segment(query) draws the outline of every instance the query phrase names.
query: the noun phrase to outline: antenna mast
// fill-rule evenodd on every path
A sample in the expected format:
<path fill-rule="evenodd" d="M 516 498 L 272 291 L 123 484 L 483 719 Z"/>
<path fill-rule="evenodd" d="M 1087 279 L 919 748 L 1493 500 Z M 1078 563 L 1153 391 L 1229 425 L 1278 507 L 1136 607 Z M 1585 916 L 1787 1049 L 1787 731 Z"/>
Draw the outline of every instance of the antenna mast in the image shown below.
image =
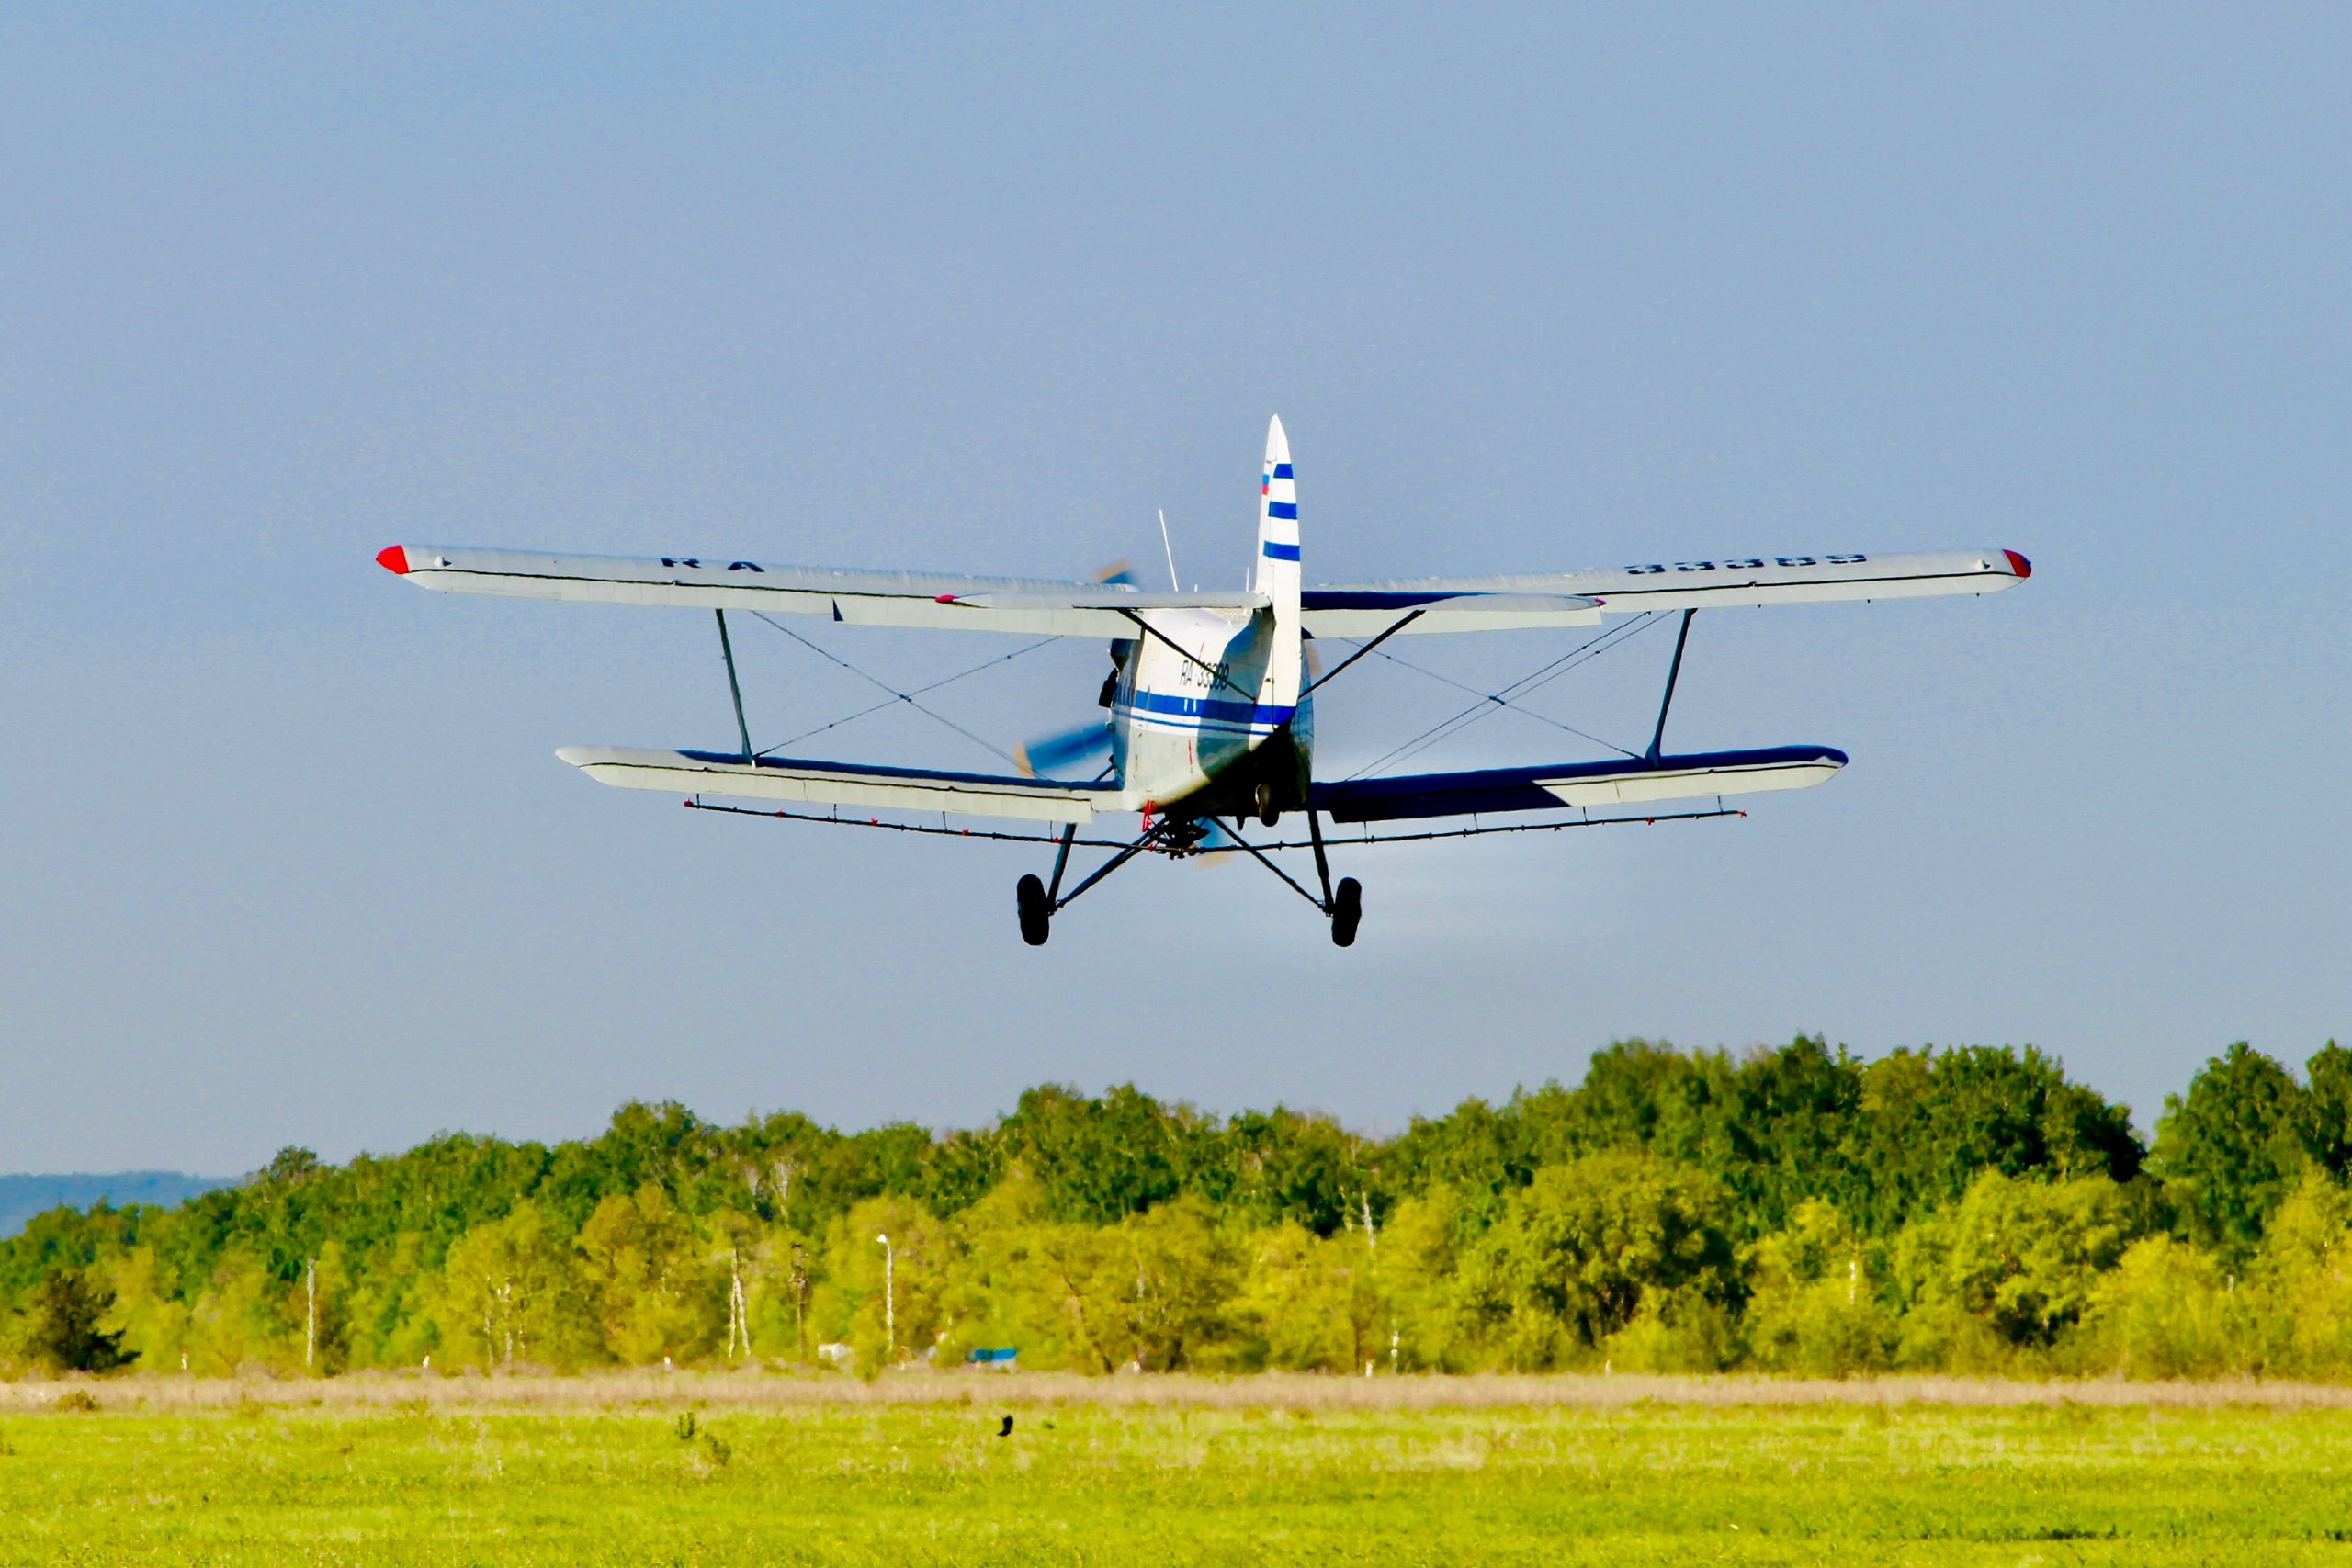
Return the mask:
<path fill-rule="evenodd" d="M 1169 541 L 1169 534 L 1163 508 L 1159 510 L 1159 522 L 1163 539 L 1163 547 L 1170 573 L 1172 592 L 1182 592 L 1172 558 L 1172 548 Z"/>

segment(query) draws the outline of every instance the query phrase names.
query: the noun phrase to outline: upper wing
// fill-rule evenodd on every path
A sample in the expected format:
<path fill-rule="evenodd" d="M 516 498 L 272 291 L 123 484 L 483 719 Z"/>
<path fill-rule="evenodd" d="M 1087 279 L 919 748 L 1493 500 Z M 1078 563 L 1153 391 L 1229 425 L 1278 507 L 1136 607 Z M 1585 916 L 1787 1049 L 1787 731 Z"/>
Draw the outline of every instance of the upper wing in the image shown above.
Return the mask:
<path fill-rule="evenodd" d="M 627 787 L 800 802 L 837 804 L 1085 824 L 1096 811 L 1116 809 L 1118 784 L 1060 784 L 1035 779 L 764 757 L 750 764 L 735 754 L 567 746 L 556 754 L 602 783 Z"/>
<path fill-rule="evenodd" d="M 809 568 L 709 558 L 569 557 L 432 546 L 391 546 L 379 555 L 379 563 L 421 585 L 440 590 L 574 601 L 824 615 L 845 623 L 1053 635 L 1134 636 L 1131 612 L 1154 608 L 1204 608 L 1251 611 L 1267 606 L 1265 596 L 1246 592 L 1150 593 L 1106 583 Z"/>
<path fill-rule="evenodd" d="M 442 590 L 578 601 L 814 614 L 854 624 L 1116 637 L 1133 635 L 1135 612 L 1159 608 L 1203 608 L 1254 613 L 1271 603 L 1257 592 L 1154 593 L 1118 584 L 799 567 L 702 558 L 569 557 L 432 546 L 392 546 L 379 554 L 379 563 L 422 585 Z M 2011 587 L 2031 573 L 2024 556 L 2007 550 L 1881 556 L 1845 554 L 1654 563 L 1618 570 L 1323 586 L 1302 591 L 1305 629 L 1318 636 L 1357 638 L 1396 629 L 1404 634 L 1595 625 L 1602 613 L 1989 592 Z"/>
<path fill-rule="evenodd" d="M 1826 747 L 1803 746 L 1641 759 L 1356 780 L 1313 784 L 1309 803 L 1341 823 L 1556 809 L 1566 807 L 1609 807 L 1806 787 L 1826 781 L 1849 761 L 1843 752 Z"/>
<path fill-rule="evenodd" d="M 1416 595 L 1492 595 L 1497 607 L 1511 603 L 1508 595 L 1569 595 L 1598 600 L 1605 613 L 1619 613 L 1988 592 L 2010 588 L 2031 574 L 2030 562 L 2014 550 L 1930 553 L 1747 557 L 1643 564 L 1617 570 L 1394 581 L 1308 588 L 1303 596 L 1307 626 L 1319 634 L 1347 637 L 1372 635 L 1395 624 L 1411 609 Z M 1401 628 L 1401 634 L 1563 623 L 1546 619 L 1480 618 L 1474 601 L 1456 600 L 1464 615 L 1428 615 Z"/>
<path fill-rule="evenodd" d="M 1306 630 L 1318 637 L 1371 637 L 1395 627 L 1402 634 L 1479 631 L 1600 625 L 1604 603 L 1594 597 L 1554 592 L 1498 591 L 1461 582 L 1302 589 L 1301 619 Z"/>
<path fill-rule="evenodd" d="M 380 564 L 421 585 L 440 590 L 576 601 L 814 614 L 854 624 L 1116 637 L 1135 636 L 1134 614 L 1149 609 L 1202 608 L 1251 613 L 1271 606 L 1267 595 L 1250 592 L 1148 593 L 1123 584 L 798 567 L 712 558 L 568 557 L 431 546 L 391 546 L 378 556 Z M 1599 624 L 1599 601 L 1581 596 L 1440 587 L 1408 592 L 1307 592 L 1306 628 L 1329 636 L 1370 636 L 1415 611 L 1452 630 Z"/>

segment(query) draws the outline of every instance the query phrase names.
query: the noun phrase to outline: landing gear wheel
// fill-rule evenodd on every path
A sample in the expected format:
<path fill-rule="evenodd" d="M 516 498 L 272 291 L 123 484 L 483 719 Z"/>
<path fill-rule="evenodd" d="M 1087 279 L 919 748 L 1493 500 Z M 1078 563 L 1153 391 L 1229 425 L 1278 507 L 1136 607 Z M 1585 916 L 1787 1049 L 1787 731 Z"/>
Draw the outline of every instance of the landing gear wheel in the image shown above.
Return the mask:
<path fill-rule="evenodd" d="M 1254 799 L 1258 819 L 1261 826 L 1270 829 L 1278 826 L 1282 812 L 1274 802 L 1274 792 L 1271 782 L 1261 781 L 1255 785 Z"/>
<path fill-rule="evenodd" d="M 1024 942 L 1034 947 L 1044 945 L 1049 938 L 1051 910 L 1047 906 L 1045 886 L 1035 874 L 1024 874 L 1016 883 L 1016 905 L 1021 933 Z"/>
<path fill-rule="evenodd" d="M 1336 887 L 1331 916 L 1331 937 L 1335 945 L 1345 948 L 1353 944 L 1362 918 L 1362 886 L 1356 878 L 1347 877 L 1340 880 Z"/>

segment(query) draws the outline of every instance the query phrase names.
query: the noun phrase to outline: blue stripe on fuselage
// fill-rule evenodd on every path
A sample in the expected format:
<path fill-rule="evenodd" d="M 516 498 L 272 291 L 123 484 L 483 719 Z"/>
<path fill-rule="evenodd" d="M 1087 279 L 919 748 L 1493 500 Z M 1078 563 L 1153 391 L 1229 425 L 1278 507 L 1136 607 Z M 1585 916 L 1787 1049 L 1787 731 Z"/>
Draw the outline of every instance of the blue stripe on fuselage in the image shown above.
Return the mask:
<path fill-rule="evenodd" d="M 1267 509 L 1270 517 L 1295 521 L 1298 517 L 1296 502 L 1283 502 L 1268 501 Z"/>
<path fill-rule="evenodd" d="M 1290 721 L 1296 710 L 1293 707 L 1227 699 L 1203 699 L 1138 690 L 1120 707 L 1136 716 L 1164 721 L 1185 720 L 1244 727 L 1266 726 L 1276 727 Z"/>
<path fill-rule="evenodd" d="M 1262 546 L 1262 555 L 1269 558 L 1295 562 L 1300 560 L 1300 546 L 1296 544 L 1284 544 L 1270 541 Z"/>

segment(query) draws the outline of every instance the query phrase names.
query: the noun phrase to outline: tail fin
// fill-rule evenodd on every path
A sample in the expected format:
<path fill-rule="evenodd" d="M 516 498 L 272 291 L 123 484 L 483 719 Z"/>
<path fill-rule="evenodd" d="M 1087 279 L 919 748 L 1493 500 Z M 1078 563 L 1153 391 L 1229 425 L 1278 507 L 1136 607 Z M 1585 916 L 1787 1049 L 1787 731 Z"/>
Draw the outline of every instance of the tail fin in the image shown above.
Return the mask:
<path fill-rule="evenodd" d="M 1284 709 L 1295 708 L 1299 699 L 1301 677 L 1300 554 L 1295 483 L 1286 434 L 1278 417 L 1270 421 L 1261 483 L 1259 546 L 1254 581 L 1256 591 L 1272 599 L 1274 637 L 1259 704 Z"/>

